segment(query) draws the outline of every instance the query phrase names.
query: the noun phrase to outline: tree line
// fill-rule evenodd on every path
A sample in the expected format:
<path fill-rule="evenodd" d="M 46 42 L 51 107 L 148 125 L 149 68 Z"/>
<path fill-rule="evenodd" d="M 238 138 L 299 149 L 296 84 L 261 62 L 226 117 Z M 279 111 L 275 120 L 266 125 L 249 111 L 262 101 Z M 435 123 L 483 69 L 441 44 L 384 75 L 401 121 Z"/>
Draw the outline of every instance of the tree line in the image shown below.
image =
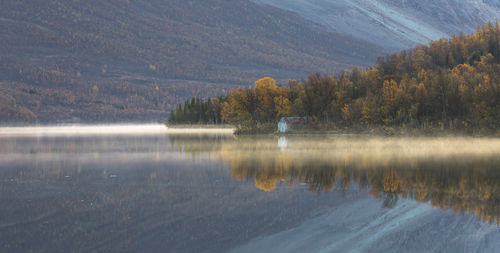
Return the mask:
<path fill-rule="evenodd" d="M 220 124 L 224 123 L 222 119 L 221 114 L 222 108 L 228 97 L 223 96 L 219 96 L 218 98 L 212 99 L 203 100 L 198 98 L 193 98 L 189 101 L 185 101 L 184 105 L 179 104 L 176 109 L 171 111 L 170 116 L 168 122 L 170 124 Z"/>
<path fill-rule="evenodd" d="M 251 89 L 237 88 L 230 91 L 221 111 L 221 117 L 223 121 L 252 129 L 273 126 L 283 116 L 306 116 L 313 127 L 332 129 L 388 127 L 404 127 L 418 129 L 453 129 L 471 131 L 482 129 L 495 130 L 500 124 L 500 28 L 498 23 L 487 23 L 470 35 L 460 35 L 434 41 L 427 45 L 420 45 L 413 49 L 378 58 L 375 66 L 362 70 L 356 67 L 334 76 L 319 73 L 313 74 L 301 81 L 291 80 L 284 86 L 279 85 L 271 78 L 259 79 Z"/>

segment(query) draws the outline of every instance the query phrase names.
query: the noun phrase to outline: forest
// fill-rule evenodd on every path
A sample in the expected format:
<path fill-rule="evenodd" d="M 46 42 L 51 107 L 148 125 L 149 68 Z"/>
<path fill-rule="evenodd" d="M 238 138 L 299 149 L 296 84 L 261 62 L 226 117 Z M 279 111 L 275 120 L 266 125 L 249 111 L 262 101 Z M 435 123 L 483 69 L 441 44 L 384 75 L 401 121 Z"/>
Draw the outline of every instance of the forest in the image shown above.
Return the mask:
<path fill-rule="evenodd" d="M 190 101 L 186 101 L 183 106 L 179 104 L 176 109 L 170 112 L 170 116 L 168 122 L 170 124 L 190 124 L 194 123 L 203 124 L 223 124 L 221 113 L 223 106 L 228 97 L 222 96 L 217 97 L 219 98 L 213 99 L 202 100 L 198 98 L 194 98 Z"/>
<path fill-rule="evenodd" d="M 256 81 L 253 87 L 247 89 L 240 87 L 230 91 L 221 111 L 221 121 L 237 125 L 241 133 L 267 132 L 276 130 L 276 123 L 281 117 L 288 116 L 307 117 L 309 129 L 324 130 L 352 130 L 361 131 L 379 129 L 391 133 L 402 129 L 421 132 L 433 132 L 443 130 L 451 130 L 468 133 L 492 133 L 500 126 L 500 27 L 498 23 L 488 23 L 479 28 L 471 35 L 457 35 L 447 39 L 442 39 L 383 57 L 378 57 L 375 66 L 365 69 L 355 67 L 351 70 L 346 70 L 337 75 L 331 75 L 318 73 L 310 75 L 304 80 L 289 80 L 286 85 L 277 84 L 274 79 L 267 77 Z"/>

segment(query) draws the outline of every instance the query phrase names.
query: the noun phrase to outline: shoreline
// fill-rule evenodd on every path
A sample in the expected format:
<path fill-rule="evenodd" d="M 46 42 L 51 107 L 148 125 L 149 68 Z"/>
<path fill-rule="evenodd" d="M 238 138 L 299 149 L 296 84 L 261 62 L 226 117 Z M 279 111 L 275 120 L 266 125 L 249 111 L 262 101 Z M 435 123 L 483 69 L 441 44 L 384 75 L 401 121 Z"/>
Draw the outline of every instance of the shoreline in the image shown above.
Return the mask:
<path fill-rule="evenodd" d="M 227 124 L 223 125 L 205 125 L 201 124 L 187 125 L 170 125 L 163 123 L 154 124 L 148 123 L 146 124 L 108 124 L 86 125 L 66 125 L 38 126 L 0 127 L 0 137 L 16 136 L 22 137 L 63 136 L 74 136 L 97 135 L 101 136 L 112 135 L 144 135 L 167 134 L 229 134 L 237 136 L 315 136 L 320 135 L 343 136 L 362 136 L 385 137 L 474 137 L 478 138 L 483 137 L 500 137 L 500 132 L 495 130 L 486 130 L 486 129 L 474 131 L 468 130 L 444 129 L 391 128 L 355 129 L 338 129 L 320 130 L 316 129 L 306 130 L 292 130 L 286 133 L 281 133 L 274 129 L 246 129 L 243 131 L 232 125 Z"/>

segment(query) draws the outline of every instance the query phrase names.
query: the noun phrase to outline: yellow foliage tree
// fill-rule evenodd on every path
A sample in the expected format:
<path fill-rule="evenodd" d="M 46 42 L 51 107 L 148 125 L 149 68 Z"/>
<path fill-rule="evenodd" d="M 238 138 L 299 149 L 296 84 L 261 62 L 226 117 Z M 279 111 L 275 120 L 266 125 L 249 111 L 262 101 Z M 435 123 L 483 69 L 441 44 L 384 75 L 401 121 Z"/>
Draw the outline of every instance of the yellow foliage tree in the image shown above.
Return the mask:
<path fill-rule="evenodd" d="M 257 99 L 258 104 L 257 105 L 257 109 L 259 120 L 264 121 L 270 121 L 274 120 L 276 113 L 275 102 L 274 98 L 280 94 L 280 87 L 276 86 L 276 81 L 270 77 L 266 77 L 256 81 L 254 85 L 254 89 Z"/>
<path fill-rule="evenodd" d="M 221 112 L 221 116 L 224 121 L 232 123 L 236 123 L 248 114 L 248 97 L 247 93 L 243 88 L 239 87 L 239 88 L 230 91 L 228 97 L 229 102 L 225 102 L 223 108 Z"/>
<path fill-rule="evenodd" d="M 274 98 L 274 101 L 276 109 L 277 115 L 278 117 L 289 116 L 291 111 L 291 103 L 288 98 L 281 96 Z"/>

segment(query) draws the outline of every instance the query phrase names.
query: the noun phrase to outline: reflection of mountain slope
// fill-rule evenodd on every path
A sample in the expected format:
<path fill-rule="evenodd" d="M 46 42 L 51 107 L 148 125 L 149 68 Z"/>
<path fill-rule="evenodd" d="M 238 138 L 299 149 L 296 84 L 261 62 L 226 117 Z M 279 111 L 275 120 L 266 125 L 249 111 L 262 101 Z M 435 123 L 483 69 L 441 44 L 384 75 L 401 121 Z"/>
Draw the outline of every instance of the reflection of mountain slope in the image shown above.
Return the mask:
<path fill-rule="evenodd" d="M 454 34 L 469 33 L 488 21 L 500 20 L 500 1 L 496 0 L 486 1 L 456 0 L 432 0 L 416 1 L 394 0 L 304 0 L 300 1 L 292 0 L 253 0 L 258 3 L 267 4 L 298 13 L 304 18 L 325 26 L 336 32 L 349 35 L 366 41 L 370 41 L 390 50 L 408 48 Z"/>
<path fill-rule="evenodd" d="M 497 227 L 491 227 L 484 223 L 478 222 L 473 214 L 457 215 L 450 211 L 443 211 L 432 208 L 428 205 L 420 204 L 410 200 L 402 200 L 390 209 L 380 209 L 372 207 L 379 205 L 378 201 L 368 198 L 364 198 L 341 205 L 303 223 L 297 227 L 271 235 L 261 236 L 254 239 L 247 244 L 229 251 L 233 253 L 258 252 L 294 253 L 309 252 L 431 252 L 497 252 L 499 245 L 500 238 Z"/>

